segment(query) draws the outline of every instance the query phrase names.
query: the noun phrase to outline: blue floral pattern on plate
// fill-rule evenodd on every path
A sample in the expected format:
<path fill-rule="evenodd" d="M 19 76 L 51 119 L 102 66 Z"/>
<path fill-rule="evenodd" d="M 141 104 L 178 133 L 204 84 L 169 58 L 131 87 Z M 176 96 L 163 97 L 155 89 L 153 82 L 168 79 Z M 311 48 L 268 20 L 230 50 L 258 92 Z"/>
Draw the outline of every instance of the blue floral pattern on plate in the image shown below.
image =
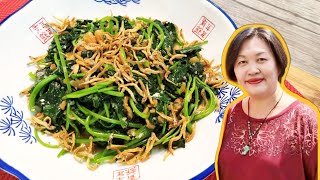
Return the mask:
<path fill-rule="evenodd" d="M 225 110 L 228 105 L 229 104 L 243 94 L 242 93 L 242 92 L 238 87 L 228 84 L 224 87 L 219 89 L 217 97 L 219 98 L 220 102 L 219 116 L 217 117 L 216 122 L 216 123 L 220 123 L 222 120 L 223 119 Z"/>
<path fill-rule="evenodd" d="M 140 0 L 95 0 L 95 2 L 99 2 L 99 3 L 103 2 L 109 5 L 118 4 L 122 5 L 123 6 L 127 6 L 127 3 L 131 1 L 132 2 L 138 4 L 140 4 Z"/>
<path fill-rule="evenodd" d="M 9 136 L 16 136 L 18 131 L 18 135 L 21 139 L 23 141 L 26 143 L 32 144 L 37 142 L 35 138 L 32 134 L 32 130 L 30 126 L 28 125 L 24 119 L 24 116 L 23 111 L 16 110 L 16 109 L 13 105 L 14 101 L 12 96 L 5 96 L 7 97 L 1 99 L 0 102 L 0 106 L 1 110 L 6 117 L 1 119 L 0 122 L 0 132 Z"/>

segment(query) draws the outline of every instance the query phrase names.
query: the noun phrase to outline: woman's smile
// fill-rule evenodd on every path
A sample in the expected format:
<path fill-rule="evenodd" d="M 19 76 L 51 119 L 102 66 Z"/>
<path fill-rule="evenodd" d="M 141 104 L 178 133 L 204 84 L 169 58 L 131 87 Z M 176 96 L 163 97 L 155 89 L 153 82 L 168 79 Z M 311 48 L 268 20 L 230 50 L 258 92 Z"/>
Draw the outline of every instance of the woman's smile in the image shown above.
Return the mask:
<path fill-rule="evenodd" d="M 246 82 L 250 84 L 254 84 L 252 85 L 257 84 L 258 84 L 262 82 L 264 79 L 262 78 L 252 78 L 246 81 Z"/>

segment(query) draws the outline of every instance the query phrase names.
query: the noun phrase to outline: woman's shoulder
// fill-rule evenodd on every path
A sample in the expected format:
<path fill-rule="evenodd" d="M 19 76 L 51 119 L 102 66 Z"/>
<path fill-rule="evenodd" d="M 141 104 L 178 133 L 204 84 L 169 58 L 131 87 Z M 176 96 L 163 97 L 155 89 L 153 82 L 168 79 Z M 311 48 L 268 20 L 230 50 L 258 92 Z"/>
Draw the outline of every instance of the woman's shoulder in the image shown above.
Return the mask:
<path fill-rule="evenodd" d="M 308 117 L 317 118 L 317 112 L 316 114 L 317 109 L 315 109 L 309 105 L 304 102 L 301 101 L 301 100 L 297 100 L 293 103 L 295 103 L 295 106 L 292 106 L 292 108 L 295 112 L 297 115 L 302 116 Z"/>
<path fill-rule="evenodd" d="M 229 113 L 233 113 L 231 112 L 242 110 L 242 107 L 243 99 L 233 102 L 231 104 L 230 103 L 226 109 L 228 112 Z"/>
<path fill-rule="evenodd" d="M 319 113 L 318 109 L 317 109 L 311 105 L 310 105 L 299 99 L 295 102 L 296 104 L 294 107 L 292 112 L 293 116 L 292 122 L 296 123 L 295 127 L 298 128 L 296 132 L 300 132 L 299 135 L 302 139 L 303 141 L 301 145 L 302 145 L 302 149 L 306 154 L 310 154 L 310 153 L 314 147 L 317 147 L 318 137 L 318 125 Z"/>
<path fill-rule="evenodd" d="M 317 129 L 319 116 L 318 109 L 317 109 L 306 103 L 301 100 L 296 100 L 291 107 L 291 109 L 290 111 L 292 116 L 291 117 L 295 119 L 299 122 L 306 128 L 311 128 L 313 127 Z"/>
<path fill-rule="evenodd" d="M 227 113 L 227 120 L 228 124 L 234 122 L 235 119 L 238 119 L 239 116 L 241 120 L 242 119 L 244 118 L 242 117 L 247 115 L 244 112 L 242 107 L 243 99 L 241 100 L 237 100 L 234 102 L 233 102 L 226 108 L 225 113 L 226 115 Z"/>

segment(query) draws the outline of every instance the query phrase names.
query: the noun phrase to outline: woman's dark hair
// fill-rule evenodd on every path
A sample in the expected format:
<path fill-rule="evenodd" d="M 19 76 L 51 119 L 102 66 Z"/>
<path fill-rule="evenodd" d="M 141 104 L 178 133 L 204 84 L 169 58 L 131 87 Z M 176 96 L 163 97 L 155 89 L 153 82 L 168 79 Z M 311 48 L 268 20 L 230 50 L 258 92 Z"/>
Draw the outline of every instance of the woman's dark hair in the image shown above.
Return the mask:
<path fill-rule="evenodd" d="M 245 41 L 254 37 L 257 37 L 261 39 L 266 42 L 269 46 L 275 58 L 276 62 L 279 72 L 278 81 L 281 82 L 281 79 L 285 72 L 285 68 L 287 67 L 287 56 L 282 45 L 280 41 L 277 37 L 271 30 L 261 27 L 251 27 L 244 30 L 238 34 L 236 36 L 232 41 L 227 51 L 226 59 L 225 63 L 226 70 L 226 74 L 229 78 L 231 80 L 236 82 L 237 81 L 236 76 L 234 70 L 234 65 L 237 59 L 238 54 L 241 47 L 244 42 Z"/>

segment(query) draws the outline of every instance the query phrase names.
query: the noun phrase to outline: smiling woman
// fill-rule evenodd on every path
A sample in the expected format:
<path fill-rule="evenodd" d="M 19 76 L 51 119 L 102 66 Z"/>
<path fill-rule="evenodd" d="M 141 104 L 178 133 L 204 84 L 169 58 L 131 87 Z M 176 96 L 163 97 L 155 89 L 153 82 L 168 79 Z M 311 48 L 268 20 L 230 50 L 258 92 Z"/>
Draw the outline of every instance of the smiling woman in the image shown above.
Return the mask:
<path fill-rule="evenodd" d="M 265 41 L 272 41 L 271 37 L 267 35 L 267 31 L 260 28 L 256 30 L 251 29 L 252 32 L 248 32 L 247 36 L 252 34 L 256 34 L 256 35 L 243 43 L 239 50 L 239 54 L 235 58 L 234 67 L 232 68 L 229 67 L 227 73 L 233 76 L 231 77 L 234 79 L 252 96 L 254 95 L 259 96 L 264 96 L 268 95 L 273 92 L 266 92 L 275 90 L 276 82 L 281 80 L 285 70 L 285 66 L 287 63 L 286 57 L 283 48 L 280 48 L 281 44 L 279 41 L 273 41 L 276 43 L 270 43 L 265 43 Z M 235 54 L 233 53 L 228 53 L 228 58 L 232 58 L 230 54 Z M 236 48 L 235 46 L 231 46 L 231 48 Z M 273 47 L 269 48 L 269 44 Z M 264 86 L 256 86 L 259 84 Z M 264 81 L 265 76 L 267 81 Z M 262 73 L 259 74 L 260 70 Z M 232 50 L 229 52 L 233 52 Z"/>
<path fill-rule="evenodd" d="M 263 25 L 248 25 L 237 30 L 229 41 L 225 49 L 225 54 L 222 65 L 225 70 L 224 75 L 230 82 L 240 87 L 246 94 L 234 102 L 226 112 L 226 117 L 221 134 L 224 137 L 220 143 L 220 151 L 217 151 L 216 162 L 217 174 L 220 179 L 260 179 L 317 179 L 317 145 L 318 141 L 317 136 L 318 132 L 317 125 L 317 111 L 315 106 L 289 92 L 284 85 L 284 77 L 287 71 L 289 60 L 289 54 L 286 46 L 281 36 L 273 28 Z M 256 171 L 248 171 L 253 168 Z"/>

